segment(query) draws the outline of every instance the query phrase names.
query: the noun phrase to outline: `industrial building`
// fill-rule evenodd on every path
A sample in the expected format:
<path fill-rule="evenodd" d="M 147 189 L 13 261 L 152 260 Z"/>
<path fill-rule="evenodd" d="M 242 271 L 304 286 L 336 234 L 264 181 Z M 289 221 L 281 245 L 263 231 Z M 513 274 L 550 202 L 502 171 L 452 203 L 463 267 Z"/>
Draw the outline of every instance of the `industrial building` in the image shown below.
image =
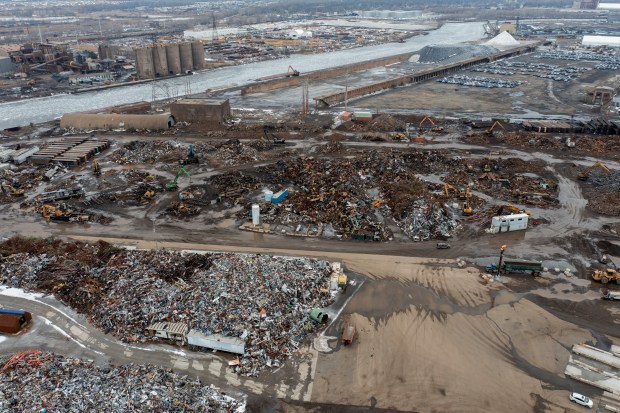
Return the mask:
<path fill-rule="evenodd" d="M 169 129 L 176 123 L 175 119 L 170 113 L 156 114 L 152 115 L 144 114 L 100 114 L 78 113 L 70 113 L 62 116 L 60 123 L 61 128 L 90 129 L 138 129 L 161 130 Z"/>
<path fill-rule="evenodd" d="M 587 92 L 585 96 L 585 102 L 589 104 L 596 105 L 605 105 L 610 103 L 615 94 L 615 89 L 610 86 L 596 86 Z"/>
<path fill-rule="evenodd" d="M 224 100 L 202 99 L 183 99 L 170 104 L 170 110 L 173 117 L 179 122 L 202 123 L 216 123 L 221 124 L 226 119 L 232 116 L 230 104 L 228 99 Z"/>
<path fill-rule="evenodd" d="M 163 44 L 156 44 L 134 49 L 136 54 L 136 66 L 138 77 L 144 79 L 149 79 L 187 73 L 204 68 L 205 53 L 203 44 L 199 41 L 193 42 L 186 42 Z"/>

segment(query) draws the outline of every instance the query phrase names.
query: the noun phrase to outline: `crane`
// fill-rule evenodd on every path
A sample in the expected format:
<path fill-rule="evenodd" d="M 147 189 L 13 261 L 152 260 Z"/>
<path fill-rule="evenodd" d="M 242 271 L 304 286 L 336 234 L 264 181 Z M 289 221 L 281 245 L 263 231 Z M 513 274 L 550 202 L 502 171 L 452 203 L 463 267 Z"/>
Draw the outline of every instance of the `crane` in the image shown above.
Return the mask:
<path fill-rule="evenodd" d="M 588 179 L 589 174 L 594 168 L 599 167 L 608 172 L 609 173 L 611 173 L 611 170 L 601 162 L 599 161 L 598 161 L 584 171 L 578 174 L 578 179 L 582 180 L 584 181 Z"/>
<path fill-rule="evenodd" d="M 183 174 L 187 175 L 191 180 L 191 176 L 189 172 L 183 167 L 181 167 L 177 173 L 173 181 L 170 182 L 165 185 L 165 189 L 169 191 L 177 190 L 178 186 L 177 182 L 179 177 Z"/>

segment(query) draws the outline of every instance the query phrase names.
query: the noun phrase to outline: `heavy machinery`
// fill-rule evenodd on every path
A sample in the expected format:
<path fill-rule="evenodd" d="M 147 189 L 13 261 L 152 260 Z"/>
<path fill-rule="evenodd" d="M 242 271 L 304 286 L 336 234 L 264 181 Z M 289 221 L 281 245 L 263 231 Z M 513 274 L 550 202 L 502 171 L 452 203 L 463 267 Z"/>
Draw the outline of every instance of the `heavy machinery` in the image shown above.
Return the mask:
<path fill-rule="evenodd" d="M 300 72 L 296 70 L 291 66 L 289 64 L 287 72 L 266 76 L 255 79 L 255 81 L 265 81 L 284 78 L 300 76 Z"/>
<path fill-rule="evenodd" d="M 264 136 L 267 141 L 272 141 L 273 144 L 279 145 L 283 145 L 287 142 L 282 138 L 278 136 L 273 133 L 273 127 L 268 125 L 264 125 L 263 132 Z"/>
<path fill-rule="evenodd" d="M 447 183 L 444 183 L 444 192 L 447 197 L 451 196 L 450 195 L 450 192 L 452 192 L 458 195 L 460 192 L 458 189 L 451 185 Z"/>
<path fill-rule="evenodd" d="M 585 181 L 587 180 L 590 173 L 594 168 L 599 167 L 609 173 L 611 172 L 611 170 L 601 162 L 599 161 L 598 161 L 584 171 L 578 174 L 578 179 L 581 180 Z"/>
<path fill-rule="evenodd" d="M 600 282 L 604 284 L 615 281 L 616 283 L 620 284 L 620 272 L 616 271 L 610 267 L 605 270 L 595 270 L 592 275 L 592 279 Z"/>
<path fill-rule="evenodd" d="M 9 191 L 11 195 L 16 197 L 23 196 L 25 192 L 24 189 L 18 189 L 11 185 L 6 183 L 4 184 L 0 184 L 1 185 L 2 193 L 5 193 L 5 189 Z"/>
<path fill-rule="evenodd" d="M 41 213 L 45 220 L 49 222 L 50 219 L 55 220 L 64 220 L 68 221 L 73 215 L 73 211 L 69 209 L 66 204 L 62 204 L 58 208 L 53 205 L 49 204 L 44 204 L 41 208 Z"/>
<path fill-rule="evenodd" d="M 179 160 L 179 165 L 198 164 L 199 160 L 194 147 L 192 144 L 190 144 L 185 158 Z"/>
<path fill-rule="evenodd" d="M 147 199 L 151 199 L 153 198 L 155 194 L 155 190 L 148 190 L 143 194 L 143 198 Z"/>
<path fill-rule="evenodd" d="M 101 168 L 96 159 L 94 158 L 93 157 L 92 164 L 93 174 L 96 176 L 100 176 L 101 174 Z"/>
<path fill-rule="evenodd" d="M 419 125 L 419 129 L 422 130 L 424 126 L 424 123 L 427 122 L 431 124 L 430 130 L 434 132 L 441 132 L 445 129 L 441 126 L 437 126 L 430 116 L 426 116 L 420 121 Z"/>
<path fill-rule="evenodd" d="M 505 260 L 501 266 L 501 272 L 530 272 L 534 276 L 539 276 L 544 269 L 541 262 L 520 261 L 514 260 Z M 489 272 L 497 272 L 497 264 L 486 265 L 485 269 Z"/>
<path fill-rule="evenodd" d="M 469 216 L 473 215 L 473 208 L 470 201 L 471 197 L 471 191 L 469 187 L 468 187 L 465 192 L 465 201 L 462 205 L 462 209 L 461 211 L 463 216 Z"/>
<path fill-rule="evenodd" d="M 497 216 L 516 214 L 522 214 L 522 213 L 526 214 L 530 217 L 533 215 L 529 212 L 513 205 L 503 205 L 498 208 L 498 209 L 496 213 Z"/>
<path fill-rule="evenodd" d="M 608 289 L 607 289 L 603 291 L 603 294 L 601 298 L 607 300 L 619 300 L 620 302 L 620 292 L 618 291 L 612 291 Z"/>
<path fill-rule="evenodd" d="M 503 125 L 500 121 L 496 120 L 488 130 L 486 131 L 487 135 L 492 136 L 494 132 L 495 127 L 498 126 L 502 128 L 500 129 L 505 129 Z"/>
<path fill-rule="evenodd" d="M 179 177 L 183 174 L 187 175 L 191 180 L 191 176 L 189 172 L 183 167 L 181 167 L 173 180 L 165 185 L 165 189 L 169 191 L 177 190 L 178 186 L 177 182 Z"/>

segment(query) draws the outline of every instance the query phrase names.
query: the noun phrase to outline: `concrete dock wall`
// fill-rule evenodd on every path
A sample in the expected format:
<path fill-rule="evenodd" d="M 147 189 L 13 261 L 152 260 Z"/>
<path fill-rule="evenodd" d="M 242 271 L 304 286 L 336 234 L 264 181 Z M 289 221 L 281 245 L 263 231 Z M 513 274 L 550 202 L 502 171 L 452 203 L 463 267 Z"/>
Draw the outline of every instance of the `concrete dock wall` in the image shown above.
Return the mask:
<path fill-rule="evenodd" d="M 256 93 L 290 87 L 294 87 L 302 84 L 306 81 L 319 80 L 326 79 L 360 71 L 402 62 L 408 60 L 412 55 L 412 53 L 406 53 L 359 63 L 335 67 L 331 69 L 312 72 L 298 76 L 273 80 L 249 85 L 241 89 L 241 95 Z"/>
<path fill-rule="evenodd" d="M 326 107 L 344 102 L 347 99 L 359 97 L 387 89 L 428 80 L 434 78 L 451 74 L 475 65 L 492 62 L 500 59 L 514 56 L 533 51 L 537 45 L 527 45 L 486 56 L 482 56 L 468 59 L 450 64 L 440 66 L 427 69 L 393 79 L 382 81 L 359 87 L 350 89 L 346 92 L 342 91 L 327 95 L 320 96 L 313 99 L 318 107 Z"/>

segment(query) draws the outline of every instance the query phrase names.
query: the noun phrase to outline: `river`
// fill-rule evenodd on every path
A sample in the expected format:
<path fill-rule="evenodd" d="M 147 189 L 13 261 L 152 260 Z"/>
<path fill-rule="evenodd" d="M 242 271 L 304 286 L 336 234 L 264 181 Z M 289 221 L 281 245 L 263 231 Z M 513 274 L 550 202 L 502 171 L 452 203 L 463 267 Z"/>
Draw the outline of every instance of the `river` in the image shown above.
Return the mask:
<path fill-rule="evenodd" d="M 373 46 L 349 49 L 310 55 L 294 55 L 285 60 L 272 60 L 237 66 L 230 66 L 197 73 L 191 76 L 191 93 L 199 93 L 209 89 L 218 89 L 243 85 L 249 83 L 256 78 L 286 71 L 286 66 L 291 65 L 303 73 L 409 52 L 414 52 L 428 45 L 458 43 L 478 40 L 485 36 L 481 22 L 469 22 L 467 23 L 448 23 L 426 35 L 415 36 L 402 43 L 392 43 Z M 169 90 L 171 95 L 183 95 L 186 89 L 185 85 L 188 78 L 184 76 L 177 79 L 169 79 L 148 83 L 74 95 L 58 95 L 12 102 L 0 104 L 0 129 L 50 121 L 67 113 L 92 110 L 110 106 L 152 100 L 154 85 L 160 85 Z M 156 88 L 159 100 L 165 98 L 161 88 Z"/>

